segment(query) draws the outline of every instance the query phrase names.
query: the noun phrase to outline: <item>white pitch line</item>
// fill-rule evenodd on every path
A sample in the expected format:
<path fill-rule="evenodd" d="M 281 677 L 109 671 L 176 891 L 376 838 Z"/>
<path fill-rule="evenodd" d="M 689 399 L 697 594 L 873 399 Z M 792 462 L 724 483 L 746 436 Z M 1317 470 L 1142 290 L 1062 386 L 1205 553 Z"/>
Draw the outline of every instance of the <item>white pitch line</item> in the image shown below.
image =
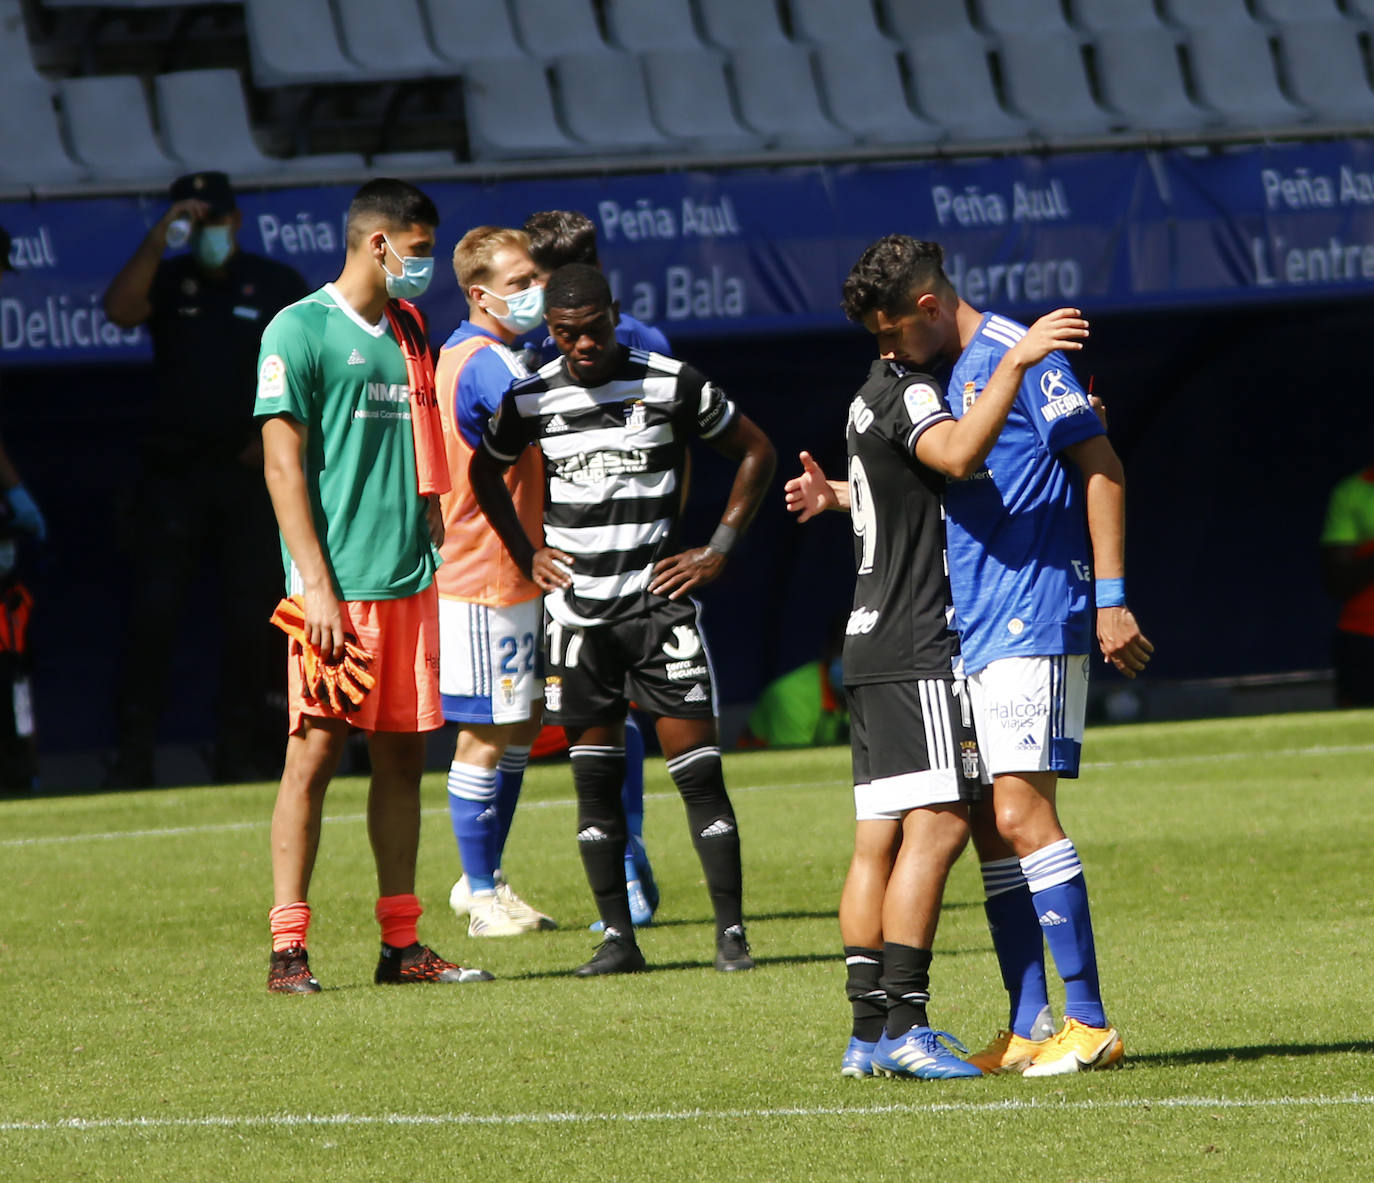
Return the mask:
<path fill-rule="evenodd" d="M 1173 764 L 1222 762 L 1266 757 L 1291 758 L 1354 754 L 1374 752 L 1374 743 L 1279 749 L 1263 752 L 1230 752 L 1143 758 L 1132 760 L 1082 763 L 1083 771 L 1161 766 Z M 267 828 L 270 822 L 265 818 L 258 821 L 215 823 L 193 826 L 0 839 L 0 848 L 50 845 L 80 842 L 227 832 Z M 760 785 L 732 786 L 729 791 L 733 794 L 791 789 L 835 787 L 846 782 L 829 780 Z M 576 804 L 572 798 L 527 802 L 520 809 L 569 808 Z M 331 816 L 324 819 L 326 824 L 355 823 L 366 821 L 364 813 Z M 645 793 L 645 800 L 668 800 L 677 798 L 676 792 Z M 446 814 L 446 809 L 427 809 L 422 812 L 427 815 Z"/>
<path fill-rule="evenodd" d="M 107 1130 L 336 1127 L 515 1126 L 751 1120 L 785 1118 L 860 1117 L 905 1114 L 1006 1112 L 1029 1112 L 1041 1115 L 1052 1112 L 1088 1111 L 1366 1107 L 1374 1105 L 1374 1094 L 1353 1094 L 1345 1096 L 1246 1098 L 1180 1096 L 1110 1100 L 1048 1101 L 1014 1099 L 986 1102 L 936 1102 L 929 1104 L 899 1104 L 706 1110 L 694 1109 L 644 1112 L 472 1114 L 314 1114 L 228 1115 L 193 1117 L 77 1118 L 28 1122 L 0 1122 L 0 1133 L 87 1132 Z"/>

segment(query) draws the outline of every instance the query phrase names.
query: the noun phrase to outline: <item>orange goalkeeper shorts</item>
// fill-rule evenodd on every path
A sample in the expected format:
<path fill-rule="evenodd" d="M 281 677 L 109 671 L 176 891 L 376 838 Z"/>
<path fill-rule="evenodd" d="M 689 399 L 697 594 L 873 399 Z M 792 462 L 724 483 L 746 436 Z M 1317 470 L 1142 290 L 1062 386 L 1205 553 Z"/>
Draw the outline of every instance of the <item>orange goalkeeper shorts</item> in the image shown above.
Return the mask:
<path fill-rule="evenodd" d="M 361 645 L 374 655 L 370 668 L 377 681 L 356 712 L 344 713 L 305 695 L 301 656 L 293 651 L 295 642 L 288 642 L 289 733 L 299 734 L 303 716 L 340 719 L 365 732 L 425 732 L 443 726 L 439 686 L 439 631 L 437 590 L 434 585 L 412 596 L 393 600 L 341 602 L 345 629 L 355 634 Z"/>

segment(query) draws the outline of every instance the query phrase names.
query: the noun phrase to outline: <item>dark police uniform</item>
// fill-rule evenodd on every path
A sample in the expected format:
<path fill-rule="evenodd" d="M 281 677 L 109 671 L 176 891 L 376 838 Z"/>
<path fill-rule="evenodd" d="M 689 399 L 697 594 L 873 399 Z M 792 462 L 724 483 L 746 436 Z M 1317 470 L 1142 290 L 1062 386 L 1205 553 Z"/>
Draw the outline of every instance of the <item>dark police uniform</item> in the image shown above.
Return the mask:
<path fill-rule="evenodd" d="M 219 273 L 207 273 L 189 253 L 161 262 L 149 293 L 157 390 L 153 418 L 142 447 L 142 477 L 132 501 L 128 533 L 134 559 L 131 618 L 118 701 L 119 753 L 116 767 L 136 784 L 144 765 L 150 766 L 158 716 L 164 703 L 169 663 L 182 635 L 208 656 L 219 642 L 220 664 L 214 775 L 222 780 L 263 774 L 269 749 L 279 758 L 279 724 L 264 705 L 283 693 L 276 642 L 265 623 L 279 594 L 280 569 L 275 524 L 257 449 L 244 456 L 259 437 L 252 416 L 260 338 L 277 311 L 309 293 L 302 275 L 284 264 L 235 250 Z M 205 557 L 214 556 L 219 603 L 215 619 L 183 618 L 192 587 Z"/>

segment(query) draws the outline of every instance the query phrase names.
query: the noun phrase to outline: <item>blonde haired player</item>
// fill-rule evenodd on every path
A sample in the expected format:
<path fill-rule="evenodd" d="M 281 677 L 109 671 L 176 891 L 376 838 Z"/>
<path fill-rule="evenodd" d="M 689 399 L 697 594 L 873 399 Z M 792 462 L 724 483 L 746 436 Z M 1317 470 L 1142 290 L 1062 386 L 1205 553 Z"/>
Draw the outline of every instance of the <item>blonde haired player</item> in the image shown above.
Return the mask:
<path fill-rule="evenodd" d="M 449 897 L 455 913 L 468 916 L 470 937 L 508 936 L 556 924 L 515 895 L 501 872 L 502 858 L 531 747 L 541 727 L 543 688 L 541 662 L 542 601 L 540 589 L 519 571 L 479 508 L 468 481 L 468 465 L 490 417 L 513 381 L 529 373 L 512 346 L 518 337 L 543 323 L 542 285 L 524 231 L 487 225 L 468 231 L 455 247 L 452 266 L 468 303 L 468 316 L 443 345 L 437 367 L 438 397 L 452 487 L 441 499 L 445 526 L 444 563 L 439 570 L 442 708 L 445 718 L 460 725 L 448 779 L 450 815 L 464 871 Z M 529 446 L 504 476 L 525 530 L 542 537 L 544 467 L 538 448 Z"/>

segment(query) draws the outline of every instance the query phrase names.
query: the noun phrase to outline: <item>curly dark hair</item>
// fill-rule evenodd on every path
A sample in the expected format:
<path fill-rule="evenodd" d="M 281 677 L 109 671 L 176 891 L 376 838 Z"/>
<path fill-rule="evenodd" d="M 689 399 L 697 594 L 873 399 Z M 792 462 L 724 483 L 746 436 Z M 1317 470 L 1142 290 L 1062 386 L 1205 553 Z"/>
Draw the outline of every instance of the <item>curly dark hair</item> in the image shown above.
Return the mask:
<path fill-rule="evenodd" d="M 544 301 L 546 309 L 579 309 L 588 307 L 609 308 L 614 301 L 608 281 L 599 269 L 583 263 L 570 263 L 558 268 L 549 277 L 544 288 Z"/>
<path fill-rule="evenodd" d="M 910 309 L 916 294 L 951 285 L 943 270 L 943 250 L 939 244 L 900 234 L 889 234 L 871 244 L 854 265 L 844 283 L 842 291 L 842 308 L 849 320 L 859 322 L 876 310 L 894 316 Z"/>

